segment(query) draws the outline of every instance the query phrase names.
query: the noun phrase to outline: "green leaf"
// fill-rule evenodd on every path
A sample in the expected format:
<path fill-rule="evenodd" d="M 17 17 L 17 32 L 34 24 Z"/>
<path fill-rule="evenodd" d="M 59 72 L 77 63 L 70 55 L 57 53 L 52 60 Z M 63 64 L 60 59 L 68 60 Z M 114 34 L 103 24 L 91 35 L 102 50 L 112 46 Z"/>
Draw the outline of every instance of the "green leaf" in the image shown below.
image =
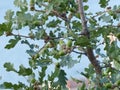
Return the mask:
<path fill-rule="evenodd" d="M 81 26 L 81 23 L 80 22 L 75 20 L 76 21 L 72 21 L 73 26 L 71 27 L 76 30 L 80 30 Z"/>
<path fill-rule="evenodd" d="M 36 54 L 36 52 L 35 51 L 30 49 L 31 50 L 26 50 L 27 53 L 31 56 L 37 55 Z"/>
<path fill-rule="evenodd" d="M 83 2 L 88 2 L 88 0 L 83 0 Z"/>
<path fill-rule="evenodd" d="M 87 78 L 91 77 L 93 73 L 94 75 L 95 71 L 94 68 L 92 64 L 91 65 L 90 63 L 88 68 L 85 68 L 85 72 L 81 72 L 81 75 L 85 76 Z"/>
<path fill-rule="evenodd" d="M 18 83 L 19 87 L 23 88 L 24 86 L 25 88 L 25 84 L 23 84 L 23 83 L 19 81 Z"/>
<path fill-rule="evenodd" d="M 9 82 L 4 82 L 4 87 L 9 89 L 20 90 L 24 87 L 26 86 L 22 83 L 20 82 L 17 83 L 19 84 L 13 84 Z"/>
<path fill-rule="evenodd" d="M 55 68 L 55 71 L 50 74 L 52 75 L 48 75 L 48 80 L 52 82 L 53 82 L 56 77 L 58 77 L 60 70 L 59 68 Z"/>
<path fill-rule="evenodd" d="M 109 79 L 107 77 L 103 77 L 100 81 L 102 82 L 100 83 L 105 83 L 109 82 Z"/>
<path fill-rule="evenodd" d="M 118 56 L 119 60 L 113 60 L 114 66 L 117 70 L 120 70 L 120 55 Z"/>
<path fill-rule="evenodd" d="M 81 90 L 86 90 L 86 84 L 83 82 L 82 86 L 78 88 Z"/>
<path fill-rule="evenodd" d="M 1 37 L 4 33 L 4 32 L 7 28 L 5 23 L 1 23 L 3 24 L 0 24 L 0 35 Z"/>
<path fill-rule="evenodd" d="M 17 24 L 15 28 L 17 29 L 17 30 L 22 28 L 22 25 L 24 27 L 25 26 L 29 26 L 30 29 L 36 27 L 34 26 L 33 26 L 31 22 L 33 22 L 33 18 L 31 14 L 30 13 L 26 13 L 19 11 L 15 14 L 17 15 L 15 19 L 17 20 L 17 23 L 15 24 Z"/>
<path fill-rule="evenodd" d="M 43 81 L 43 80 L 46 74 L 46 71 L 47 67 L 42 67 L 41 73 L 40 71 L 39 73 L 39 77 L 40 75 L 39 80 L 41 83 L 42 85 Z"/>
<path fill-rule="evenodd" d="M 26 76 L 28 76 L 32 74 L 32 69 L 30 68 L 26 68 L 22 65 L 19 66 L 19 72 L 18 70 L 19 75 Z"/>
<path fill-rule="evenodd" d="M 75 43 L 75 45 L 85 46 L 89 46 L 90 44 L 90 40 L 86 37 L 83 36 L 78 38 L 77 39 Z"/>
<path fill-rule="evenodd" d="M 43 66 L 47 66 L 52 63 L 52 60 L 48 58 L 46 59 L 42 59 L 38 61 L 37 60 L 37 65 L 43 67 Z"/>
<path fill-rule="evenodd" d="M 112 20 L 110 15 L 106 16 L 105 14 L 100 17 L 103 21 L 104 22 L 108 23 L 112 21 L 110 20 Z"/>
<path fill-rule="evenodd" d="M 53 9 L 53 4 L 52 3 L 50 4 L 46 7 L 46 12 L 47 10 L 46 14 L 48 15 Z"/>
<path fill-rule="evenodd" d="M 0 89 L 4 89 L 4 87 L 5 89 L 4 84 L 0 84 Z"/>
<path fill-rule="evenodd" d="M 87 5 L 85 5 L 84 8 L 85 11 L 89 9 L 89 6 Z"/>
<path fill-rule="evenodd" d="M 60 22 L 61 24 L 61 21 L 57 19 L 58 20 L 53 20 L 48 23 L 47 26 L 48 27 L 54 27 L 52 28 L 56 27 Z"/>
<path fill-rule="evenodd" d="M 9 40 L 9 44 L 6 45 L 5 48 L 8 49 L 14 48 L 16 44 L 17 44 L 20 39 L 20 37 L 15 37 L 15 39 L 11 39 Z"/>
<path fill-rule="evenodd" d="M 96 48 L 96 53 L 99 54 L 100 54 L 100 50 L 101 50 L 99 47 L 97 50 Z"/>
<path fill-rule="evenodd" d="M 70 78 L 77 83 L 81 83 L 84 82 L 80 80 L 73 77 Z"/>
<path fill-rule="evenodd" d="M 13 86 L 13 84 L 9 82 L 4 82 L 4 86 L 7 88 L 12 88 Z"/>
<path fill-rule="evenodd" d="M 5 20 L 8 20 L 6 21 L 11 22 L 12 20 L 12 16 L 13 18 L 14 12 L 11 10 L 7 10 L 5 17 L 4 15 Z"/>
<path fill-rule="evenodd" d="M 104 8 L 109 4 L 107 3 L 111 0 L 100 0 L 99 3 L 102 8 Z"/>
<path fill-rule="evenodd" d="M 102 49 L 99 48 L 97 49 L 96 50 L 96 54 L 101 55 L 99 56 L 104 57 L 106 56 L 99 51 Z"/>
<path fill-rule="evenodd" d="M 65 56 L 62 56 L 61 59 L 60 66 L 65 67 L 63 66 L 68 66 L 68 68 L 71 68 L 76 64 L 80 62 L 76 60 L 73 60 L 71 56 L 69 55 Z"/>
<path fill-rule="evenodd" d="M 46 32 L 44 31 L 46 30 L 39 30 L 38 33 L 37 31 L 35 35 L 37 40 L 38 40 L 45 37 Z"/>
<path fill-rule="evenodd" d="M 89 78 L 90 77 L 88 73 L 81 72 L 81 76 L 82 75 L 87 78 Z"/>
<path fill-rule="evenodd" d="M 29 60 L 29 64 L 31 68 L 32 67 L 34 69 L 38 68 L 37 67 L 36 62 L 37 62 L 35 58 L 34 60 L 33 58 Z"/>
<path fill-rule="evenodd" d="M 60 70 L 58 77 L 58 81 L 60 85 L 63 85 L 61 86 L 66 87 L 66 80 L 67 80 L 65 71 L 64 70 Z"/>
<path fill-rule="evenodd" d="M 12 71 L 17 72 L 14 67 L 14 65 L 9 62 L 7 62 L 4 64 L 4 68 L 6 68 L 6 71 Z"/>
<path fill-rule="evenodd" d="M 0 24 L 0 36 L 4 34 L 5 31 L 7 37 L 8 35 L 9 37 L 10 32 L 11 34 L 12 28 L 11 30 L 12 24 L 11 22 L 7 23 L 4 23 Z"/>

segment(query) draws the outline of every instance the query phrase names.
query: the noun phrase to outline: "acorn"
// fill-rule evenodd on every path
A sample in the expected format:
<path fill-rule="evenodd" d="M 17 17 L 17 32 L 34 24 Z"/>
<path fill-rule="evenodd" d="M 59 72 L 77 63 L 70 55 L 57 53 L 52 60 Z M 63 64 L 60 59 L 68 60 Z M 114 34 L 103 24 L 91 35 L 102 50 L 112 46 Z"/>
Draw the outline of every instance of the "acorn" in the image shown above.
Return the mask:
<path fill-rule="evenodd" d="M 120 80 L 117 80 L 116 83 L 119 87 L 120 85 Z"/>
<path fill-rule="evenodd" d="M 112 89 L 112 84 L 111 83 L 107 83 L 106 82 L 105 87 L 110 89 L 111 87 Z"/>
<path fill-rule="evenodd" d="M 72 40 L 68 40 L 67 45 L 67 47 L 71 47 L 72 45 Z"/>
<path fill-rule="evenodd" d="M 60 49 L 59 54 L 61 56 L 65 55 L 65 53 L 62 49 L 61 51 Z"/>
<path fill-rule="evenodd" d="M 35 6 L 34 8 L 35 3 L 34 0 L 30 0 L 30 10 L 33 11 L 35 10 Z"/>
<path fill-rule="evenodd" d="M 40 26 L 40 21 L 35 21 L 32 23 L 36 26 Z"/>
<path fill-rule="evenodd" d="M 60 68 L 60 63 L 57 63 L 55 64 L 56 68 Z"/>
<path fill-rule="evenodd" d="M 59 41 L 60 46 L 61 45 L 65 44 L 64 43 L 64 42 L 61 38 Z"/>

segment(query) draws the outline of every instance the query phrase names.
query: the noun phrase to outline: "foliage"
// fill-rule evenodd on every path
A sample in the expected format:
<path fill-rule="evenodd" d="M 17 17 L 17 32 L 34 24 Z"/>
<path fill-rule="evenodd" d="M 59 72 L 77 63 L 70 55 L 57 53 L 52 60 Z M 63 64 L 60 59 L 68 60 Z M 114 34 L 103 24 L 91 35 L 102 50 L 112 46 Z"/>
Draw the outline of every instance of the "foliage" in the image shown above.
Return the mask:
<path fill-rule="evenodd" d="M 4 66 L 8 72 L 12 71 L 23 77 L 27 77 L 29 82 L 29 86 L 19 81 L 17 84 L 13 84 L 10 82 L 4 82 L 1 87 L 14 89 L 15 90 L 22 90 L 20 89 L 29 90 L 36 90 L 36 88 L 42 88 L 42 90 L 62 90 L 66 88 L 66 83 L 67 79 L 66 76 L 67 72 L 64 71 L 63 67 L 73 68 L 75 64 L 80 63 L 80 59 L 83 55 L 87 57 L 86 47 L 92 48 L 96 56 L 96 59 L 99 59 L 99 63 L 102 71 L 102 75 L 97 75 L 95 69 L 94 65 L 90 64 L 81 74 L 88 79 L 90 85 L 86 87 L 84 83 L 78 90 L 86 90 L 84 89 L 93 90 L 103 90 L 114 89 L 119 90 L 120 86 L 120 47 L 118 46 L 120 38 L 120 25 L 119 21 L 120 17 L 120 6 L 107 7 L 109 0 L 99 0 L 99 4 L 101 8 L 106 8 L 106 10 L 102 12 L 100 11 L 96 12 L 96 15 L 92 13 L 87 12 L 90 6 L 85 5 L 84 8 L 85 14 L 88 19 L 88 29 L 90 32 L 90 38 L 85 37 L 82 33 L 82 28 L 80 14 L 78 11 L 78 6 L 77 1 L 73 0 L 27 0 L 14 0 L 14 5 L 20 9 L 18 11 L 8 10 L 5 16 L 5 22 L 0 24 L 0 36 L 6 35 L 6 37 L 12 37 L 4 48 L 9 50 L 15 47 L 17 43 L 21 42 L 21 45 L 28 45 L 29 49 L 25 51 L 29 56 L 29 67 L 25 67 L 22 65 L 19 66 L 19 70 L 16 70 L 13 63 L 7 62 L 4 65 Z M 26 26 L 29 31 L 25 36 L 19 33 L 15 33 L 14 31 L 22 31 Z M 50 75 L 45 72 L 48 70 L 50 65 L 54 66 L 53 70 Z M 37 41 L 42 43 L 42 46 L 30 42 L 30 39 Z M 88 0 L 83 0 L 84 4 L 88 2 Z M 77 57 L 71 57 L 74 53 Z M 101 22 L 105 22 L 102 24 L 101 26 Z M 103 47 L 103 51 L 102 48 L 100 48 Z M 40 69 L 40 71 L 37 70 Z"/>

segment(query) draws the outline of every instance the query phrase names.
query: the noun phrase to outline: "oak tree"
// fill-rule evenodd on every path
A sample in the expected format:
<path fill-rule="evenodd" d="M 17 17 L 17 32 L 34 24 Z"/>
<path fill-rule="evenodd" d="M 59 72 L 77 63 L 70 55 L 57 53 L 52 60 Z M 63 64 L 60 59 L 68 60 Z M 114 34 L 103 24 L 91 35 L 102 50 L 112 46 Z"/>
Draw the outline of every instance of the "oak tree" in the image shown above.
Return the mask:
<path fill-rule="evenodd" d="M 21 41 L 21 45 L 26 45 L 30 47 L 25 53 L 29 55 L 28 59 L 29 67 L 22 66 L 21 64 L 18 71 L 14 66 L 15 63 L 7 62 L 4 64 L 4 68 L 9 72 L 11 71 L 16 73 L 21 76 L 28 77 L 29 85 L 24 84 L 26 83 L 19 82 L 15 84 L 11 82 L 5 82 L 1 85 L 5 88 L 10 88 L 16 90 L 38 90 L 38 88 L 44 90 L 66 90 L 66 81 L 68 80 L 67 76 L 66 78 L 67 72 L 62 68 L 68 66 L 66 67 L 72 68 L 75 64 L 80 63 L 79 59 L 83 56 L 88 58 L 90 62 L 89 66 L 83 72 L 79 73 L 88 79 L 90 85 L 86 86 L 83 82 L 74 78 L 72 79 L 78 83 L 83 83 L 81 87 L 76 87 L 80 90 L 105 90 L 112 89 L 120 90 L 120 49 L 119 45 L 120 35 L 120 6 L 116 5 L 112 7 L 107 6 L 110 0 L 99 0 L 99 4 L 101 8 L 104 8 L 104 11 L 97 11 L 96 13 L 88 12 L 87 11 L 91 6 L 85 5 L 89 0 L 14 0 L 14 5 L 19 9 L 16 11 L 8 10 L 4 18 L 6 21 L 0 24 L 0 36 L 6 35 L 6 37 L 11 37 L 8 43 L 5 47 L 5 49 L 11 49 L 17 47 L 17 43 Z M 53 71 L 48 75 L 46 71 L 50 65 L 54 65 Z M 24 28 L 29 30 L 26 35 L 23 35 L 19 32 L 23 31 L 24 33 Z M 39 44 L 35 44 L 34 41 L 40 42 Z M 77 55 L 74 57 L 72 57 L 72 54 Z"/>

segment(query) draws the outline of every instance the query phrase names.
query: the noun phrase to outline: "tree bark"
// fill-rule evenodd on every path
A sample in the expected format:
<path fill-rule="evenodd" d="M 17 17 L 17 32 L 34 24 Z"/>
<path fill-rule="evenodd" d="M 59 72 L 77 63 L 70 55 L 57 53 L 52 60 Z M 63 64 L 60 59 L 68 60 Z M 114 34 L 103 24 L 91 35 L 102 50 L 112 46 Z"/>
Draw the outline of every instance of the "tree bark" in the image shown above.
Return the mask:
<path fill-rule="evenodd" d="M 90 39 L 90 35 L 87 25 L 87 21 L 85 16 L 83 4 L 83 0 L 77 0 L 78 4 L 78 8 L 80 15 L 82 26 L 82 32 L 81 33 L 87 37 L 89 38 L 87 39 Z M 94 67 L 96 72 L 96 74 L 101 75 L 102 74 L 100 64 L 99 63 L 96 59 L 95 54 L 94 56 L 93 49 L 91 47 L 87 47 L 86 52 L 87 50 L 87 56 L 91 63 Z"/>

